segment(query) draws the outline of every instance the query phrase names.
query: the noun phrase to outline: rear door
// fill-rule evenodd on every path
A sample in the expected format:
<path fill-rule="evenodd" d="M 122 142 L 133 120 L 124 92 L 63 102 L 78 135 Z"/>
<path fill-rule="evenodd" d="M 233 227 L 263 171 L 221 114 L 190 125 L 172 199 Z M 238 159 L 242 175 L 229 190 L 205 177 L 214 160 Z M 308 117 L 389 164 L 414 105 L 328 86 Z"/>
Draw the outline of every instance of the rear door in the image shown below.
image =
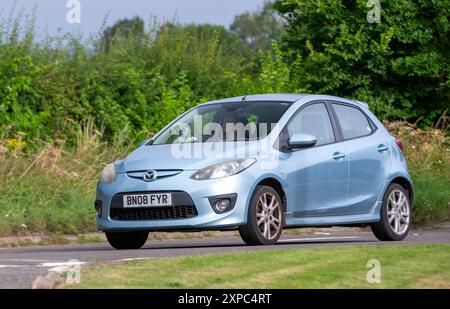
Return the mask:
<path fill-rule="evenodd" d="M 336 117 L 345 149 L 348 156 L 349 170 L 348 202 L 346 214 L 365 214 L 370 212 L 374 206 L 381 191 L 387 177 L 389 166 L 390 147 L 387 138 L 381 131 L 376 128 L 374 124 L 361 108 L 353 105 L 337 102 L 332 102 L 333 111 Z"/>

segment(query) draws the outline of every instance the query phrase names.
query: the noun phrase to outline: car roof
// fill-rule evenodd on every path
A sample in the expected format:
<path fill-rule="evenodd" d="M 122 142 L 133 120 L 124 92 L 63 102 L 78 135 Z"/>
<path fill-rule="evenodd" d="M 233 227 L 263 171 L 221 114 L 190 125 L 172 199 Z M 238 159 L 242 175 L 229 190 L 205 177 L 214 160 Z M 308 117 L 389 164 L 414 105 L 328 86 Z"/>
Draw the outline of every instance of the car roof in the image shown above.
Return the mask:
<path fill-rule="evenodd" d="M 366 103 L 348 99 L 335 96 L 328 95 L 310 94 L 258 94 L 254 95 L 251 95 L 235 97 L 211 101 L 200 105 L 218 104 L 222 103 L 245 102 L 260 102 L 267 101 L 276 102 L 293 103 L 303 98 L 306 98 L 312 100 L 327 100 L 353 104 L 364 108 L 368 108 L 368 104 Z"/>
<path fill-rule="evenodd" d="M 306 95 L 304 94 L 258 94 L 254 95 L 249 95 L 229 98 L 218 100 L 211 101 L 204 104 L 211 104 L 224 103 L 239 102 L 243 101 L 247 102 L 264 101 L 283 102 L 292 103 L 297 101 Z"/>
<path fill-rule="evenodd" d="M 305 97 L 309 100 L 313 101 L 314 100 L 336 101 L 338 102 L 351 104 L 356 105 L 359 107 L 367 109 L 369 108 L 369 105 L 366 103 L 341 97 L 329 95 L 310 94 L 303 97 Z"/>

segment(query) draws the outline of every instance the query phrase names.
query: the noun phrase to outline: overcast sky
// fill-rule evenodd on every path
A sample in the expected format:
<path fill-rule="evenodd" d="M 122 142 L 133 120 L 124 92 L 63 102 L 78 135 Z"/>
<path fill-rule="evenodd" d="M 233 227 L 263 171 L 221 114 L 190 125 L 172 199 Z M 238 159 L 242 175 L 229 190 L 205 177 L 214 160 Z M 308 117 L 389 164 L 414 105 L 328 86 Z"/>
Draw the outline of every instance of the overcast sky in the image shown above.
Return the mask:
<path fill-rule="evenodd" d="M 81 24 L 68 24 L 66 17 L 69 10 L 66 6 L 69 0 L 0 0 L 0 18 L 4 19 L 8 17 L 15 2 L 16 14 L 23 9 L 24 14 L 30 14 L 37 3 L 36 24 L 40 31 L 47 29 L 49 34 L 56 34 L 59 28 L 64 32 L 75 30 L 81 30 L 85 35 L 99 30 L 108 13 L 107 25 L 111 25 L 119 19 L 139 15 L 147 22 L 153 17 L 157 17 L 159 21 L 171 20 L 176 16 L 181 23 L 209 23 L 229 26 L 233 20 L 234 16 L 245 11 L 252 11 L 263 5 L 264 0 L 102 0 L 78 0 L 81 4 Z"/>

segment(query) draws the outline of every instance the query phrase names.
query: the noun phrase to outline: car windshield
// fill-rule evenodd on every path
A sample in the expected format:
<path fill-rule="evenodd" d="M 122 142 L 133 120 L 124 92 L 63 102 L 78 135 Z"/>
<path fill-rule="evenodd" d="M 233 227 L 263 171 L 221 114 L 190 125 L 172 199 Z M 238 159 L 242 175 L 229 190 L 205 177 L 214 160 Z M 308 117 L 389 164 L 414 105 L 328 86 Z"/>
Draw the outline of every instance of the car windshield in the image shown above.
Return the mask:
<path fill-rule="evenodd" d="M 243 141 L 256 140 L 260 139 L 268 135 L 291 104 L 290 103 L 280 102 L 243 102 L 213 104 L 200 106 L 192 110 L 179 119 L 160 134 L 153 140 L 152 144 L 156 145 L 182 143 L 191 143 Z"/>

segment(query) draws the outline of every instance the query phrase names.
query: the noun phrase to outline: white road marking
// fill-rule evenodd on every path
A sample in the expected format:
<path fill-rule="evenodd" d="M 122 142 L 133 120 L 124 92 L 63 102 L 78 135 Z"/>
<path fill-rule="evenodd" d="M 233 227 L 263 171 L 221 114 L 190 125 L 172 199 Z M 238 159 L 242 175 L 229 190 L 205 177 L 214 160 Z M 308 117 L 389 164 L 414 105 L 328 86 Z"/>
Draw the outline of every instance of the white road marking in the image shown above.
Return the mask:
<path fill-rule="evenodd" d="M 363 237 L 361 236 L 338 236 L 334 237 L 317 237 L 305 238 L 287 239 L 283 239 L 278 241 L 279 243 L 288 242 L 292 242 L 311 241 L 320 241 L 335 240 L 354 239 L 360 239 Z"/>
<path fill-rule="evenodd" d="M 114 262 L 119 262 L 136 261 L 143 260 L 154 259 L 154 257 L 141 257 L 137 258 L 128 258 L 116 260 L 112 261 Z"/>
<path fill-rule="evenodd" d="M 67 266 L 82 265 L 87 263 L 85 262 L 53 262 L 49 263 L 43 263 L 35 266 L 40 267 L 54 267 L 63 266 Z"/>
<path fill-rule="evenodd" d="M 30 265 L 0 265 L 0 269 L 5 268 L 24 268 L 33 267 Z"/>
<path fill-rule="evenodd" d="M 40 263 L 49 262 L 52 260 L 46 259 L 0 259 L 0 262 L 10 261 L 21 262 L 27 262 Z"/>
<path fill-rule="evenodd" d="M 42 267 L 49 268 L 61 266 L 70 266 L 87 264 L 87 262 L 70 262 L 67 261 L 63 262 L 47 262 L 36 264 L 21 264 L 23 265 L 17 264 L 0 264 L 0 269 L 5 268 L 21 268 L 38 267 Z M 21 260 L 16 260 L 19 261 L 23 261 Z"/>

